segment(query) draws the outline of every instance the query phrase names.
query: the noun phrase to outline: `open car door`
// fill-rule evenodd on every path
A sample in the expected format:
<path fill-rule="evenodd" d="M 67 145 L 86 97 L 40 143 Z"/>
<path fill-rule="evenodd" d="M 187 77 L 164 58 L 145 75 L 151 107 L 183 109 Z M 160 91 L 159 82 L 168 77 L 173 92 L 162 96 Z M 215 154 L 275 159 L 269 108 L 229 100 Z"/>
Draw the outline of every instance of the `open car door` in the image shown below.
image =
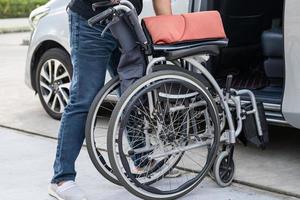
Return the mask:
<path fill-rule="evenodd" d="M 284 23 L 284 36 L 285 58 L 285 88 L 283 102 L 282 106 L 282 110 L 285 120 L 291 125 L 297 128 L 300 128 L 300 54 L 299 56 L 300 48 L 300 0 L 285 0 Z"/>

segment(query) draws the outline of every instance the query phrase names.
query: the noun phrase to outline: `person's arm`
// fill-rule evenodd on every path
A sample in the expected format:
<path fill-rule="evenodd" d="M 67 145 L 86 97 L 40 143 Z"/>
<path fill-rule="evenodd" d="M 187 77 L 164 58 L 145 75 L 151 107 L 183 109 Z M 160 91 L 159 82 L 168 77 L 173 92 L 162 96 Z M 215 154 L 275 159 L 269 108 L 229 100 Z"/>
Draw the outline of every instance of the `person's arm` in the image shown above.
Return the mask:
<path fill-rule="evenodd" d="M 153 0 L 153 4 L 156 15 L 172 15 L 172 13 L 171 0 Z"/>

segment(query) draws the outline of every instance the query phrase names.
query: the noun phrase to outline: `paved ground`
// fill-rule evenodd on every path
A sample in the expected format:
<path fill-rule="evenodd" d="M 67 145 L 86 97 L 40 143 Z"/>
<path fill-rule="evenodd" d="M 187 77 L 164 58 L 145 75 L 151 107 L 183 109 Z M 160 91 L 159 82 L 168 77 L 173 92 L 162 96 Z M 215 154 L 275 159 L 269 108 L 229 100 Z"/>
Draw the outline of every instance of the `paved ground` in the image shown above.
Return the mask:
<path fill-rule="evenodd" d="M 20 45 L 24 39 L 29 38 L 29 33 L 20 33 L 18 34 L 8 34 L 0 35 L 0 125 L 18 129 L 42 135 L 49 137 L 56 138 L 59 122 L 52 119 L 45 113 L 38 99 L 31 90 L 26 87 L 24 83 L 24 73 L 27 47 Z M 249 147 L 243 147 L 239 146 L 235 155 L 237 170 L 236 180 L 244 182 L 248 184 L 254 184 L 260 187 L 265 187 L 292 194 L 300 197 L 300 156 L 299 152 L 300 148 L 300 131 L 286 128 L 271 128 L 271 143 L 269 147 L 266 151 L 262 151 Z M 51 159 L 53 156 L 45 152 L 45 159 Z M 43 145 L 38 145 L 40 151 L 44 151 Z M 0 134 L 1 142 L 3 136 Z M 28 146 L 26 141 L 26 147 Z M 3 170 L 0 170 L 3 174 Z"/>
<path fill-rule="evenodd" d="M 56 144 L 56 140 L 47 139 L 18 132 L 2 128 L 0 128 L 0 178 L 0 199 L 11 200 L 31 199 L 48 200 L 53 200 L 48 196 L 46 191 L 49 179 L 52 174 L 52 164 L 54 156 Z M 97 200 L 114 199 L 122 197 L 122 199 L 137 199 L 126 191 L 124 188 L 114 185 L 102 178 L 94 168 L 88 158 L 87 152 L 84 148 L 81 153 L 77 167 L 79 172 L 78 175 L 78 183 L 85 191 L 88 195 L 90 200 Z M 200 185 L 191 193 L 181 199 L 197 200 L 195 199 L 210 200 L 212 199 L 217 200 L 279 200 L 296 199 L 289 197 L 275 194 L 250 188 L 236 184 L 228 188 L 219 188 L 214 182 L 207 178 L 204 182 Z"/>

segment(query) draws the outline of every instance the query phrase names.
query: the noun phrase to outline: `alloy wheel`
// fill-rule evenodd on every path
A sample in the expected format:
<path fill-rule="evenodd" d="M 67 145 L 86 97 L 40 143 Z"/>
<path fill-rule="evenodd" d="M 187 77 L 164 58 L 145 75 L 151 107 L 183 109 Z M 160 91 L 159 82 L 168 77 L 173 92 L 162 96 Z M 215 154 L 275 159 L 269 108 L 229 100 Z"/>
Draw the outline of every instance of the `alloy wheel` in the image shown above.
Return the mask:
<path fill-rule="evenodd" d="M 40 73 L 40 88 L 43 99 L 49 108 L 55 113 L 62 114 L 69 100 L 70 90 L 71 78 L 69 73 L 66 67 L 63 63 L 56 59 L 48 59 L 42 66 Z"/>

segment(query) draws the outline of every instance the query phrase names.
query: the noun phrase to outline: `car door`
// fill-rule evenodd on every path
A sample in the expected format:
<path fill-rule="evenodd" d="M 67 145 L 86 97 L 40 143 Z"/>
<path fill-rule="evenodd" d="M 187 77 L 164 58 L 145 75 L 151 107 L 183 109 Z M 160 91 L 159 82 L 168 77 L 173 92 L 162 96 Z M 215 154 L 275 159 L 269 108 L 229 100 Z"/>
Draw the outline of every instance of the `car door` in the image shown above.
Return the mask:
<path fill-rule="evenodd" d="M 300 50 L 300 0 L 285 0 L 284 32 L 285 59 L 285 86 L 283 102 L 282 106 L 282 110 L 285 120 L 291 125 L 297 128 L 300 128 L 300 80 L 299 76 L 300 72 L 300 58 L 299 54 Z"/>

